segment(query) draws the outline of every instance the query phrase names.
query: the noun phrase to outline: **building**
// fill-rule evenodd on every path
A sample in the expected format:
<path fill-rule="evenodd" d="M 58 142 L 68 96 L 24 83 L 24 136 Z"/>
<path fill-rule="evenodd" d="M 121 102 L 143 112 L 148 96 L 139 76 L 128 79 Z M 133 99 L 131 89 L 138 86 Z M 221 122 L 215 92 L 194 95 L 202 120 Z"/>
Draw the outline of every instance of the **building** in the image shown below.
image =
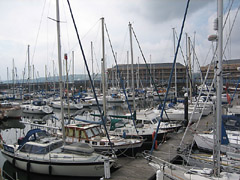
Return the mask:
<path fill-rule="evenodd" d="M 151 64 L 148 64 L 148 68 L 146 64 L 135 64 L 133 65 L 134 77 L 135 87 L 150 87 L 152 83 L 150 75 L 148 71 L 149 68 L 149 70 L 154 80 L 156 85 L 160 87 L 167 86 L 168 84 L 169 79 L 172 67 L 172 63 L 155 63 Z M 117 66 L 120 72 L 121 76 L 121 77 L 124 81 L 125 85 L 125 87 L 130 87 L 131 85 L 132 80 L 131 65 L 129 64 L 121 64 Z M 118 75 L 116 66 L 107 69 L 108 78 L 108 82 L 109 86 L 119 86 L 119 84 L 121 88 L 119 75 Z M 185 85 L 186 81 L 186 67 L 180 63 L 176 63 L 177 71 L 177 79 L 178 87 L 181 87 Z M 172 82 L 172 86 L 174 86 L 175 78 L 175 73 L 173 73 Z"/>
<path fill-rule="evenodd" d="M 240 59 L 235 59 L 231 60 L 223 60 L 222 67 L 223 65 L 223 84 L 225 85 L 227 82 L 230 85 L 236 85 L 239 80 L 240 76 Z M 211 84 L 212 80 L 214 76 L 214 65 L 211 65 L 209 73 L 207 80 L 207 83 L 210 84 Z M 208 66 L 210 65 L 205 66 L 201 67 L 201 70 L 203 78 L 204 78 L 207 72 Z"/>

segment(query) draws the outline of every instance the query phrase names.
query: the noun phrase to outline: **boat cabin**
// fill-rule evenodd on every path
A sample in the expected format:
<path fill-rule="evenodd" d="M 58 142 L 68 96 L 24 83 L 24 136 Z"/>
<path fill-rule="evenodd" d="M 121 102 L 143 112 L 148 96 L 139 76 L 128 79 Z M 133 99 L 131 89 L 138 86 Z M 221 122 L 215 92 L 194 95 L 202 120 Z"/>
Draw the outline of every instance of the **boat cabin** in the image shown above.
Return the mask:
<path fill-rule="evenodd" d="M 105 136 L 100 126 L 95 124 L 73 124 L 65 126 L 66 141 L 69 142 L 77 142 L 88 143 L 92 145 L 108 145 L 109 142 L 107 138 L 105 138 Z"/>
<path fill-rule="evenodd" d="M 32 104 L 36 106 L 45 106 L 46 105 L 46 101 L 36 100 L 35 102 L 34 100 Z"/>
<path fill-rule="evenodd" d="M 41 143 L 29 142 L 25 143 L 19 150 L 21 152 L 33 154 L 46 154 L 56 149 L 61 147 L 63 145 L 63 141 L 60 139 L 56 139 L 52 141 L 48 141 L 48 140 L 44 143 L 39 144 Z"/>

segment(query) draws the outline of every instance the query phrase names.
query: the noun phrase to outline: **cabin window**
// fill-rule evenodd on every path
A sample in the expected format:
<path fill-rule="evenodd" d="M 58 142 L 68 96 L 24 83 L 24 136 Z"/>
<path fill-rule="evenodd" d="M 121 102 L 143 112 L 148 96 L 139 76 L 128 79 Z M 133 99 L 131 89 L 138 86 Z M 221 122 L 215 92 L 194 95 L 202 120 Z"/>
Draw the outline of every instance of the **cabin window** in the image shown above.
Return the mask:
<path fill-rule="evenodd" d="M 24 152 L 29 153 L 31 149 L 31 145 L 26 144 L 19 150 L 22 152 Z"/>
<path fill-rule="evenodd" d="M 99 135 L 99 131 L 98 131 L 97 127 L 93 127 L 95 128 L 92 128 L 92 130 L 95 135 L 95 136 Z"/>
<path fill-rule="evenodd" d="M 75 137 L 78 138 L 80 137 L 80 133 L 81 131 L 80 130 L 76 130 L 75 133 Z"/>
<path fill-rule="evenodd" d="M 144 120 L 144 124 L 151 124 L 151 121 L 147 120 Z"/>
<path fill-rule="evenodd" d="M 155 125 L 158 121 L 156 119 L 152 119 L 152 121 Z"/>
<path fill-rule="evenodd" d="M 130 132 L 127 130 L 123 130 L 123 132 L 128 133 Z"/>
<path fill-rule="evenodd" d="M 60 147 L 64 144 L 63 143 L 62 141 L 55 143 L 50 146 L 50 149 L 51 151 Z"/>
<path fill-rule="evenodd" d="M 86 139 L 86 135 L 85 135 L 84 131 L 81 131 L 81 138 Z"/>
<path fill-rule="evenodd" d="M 92 129 L 87 129 L 86 131 L 88 138 L 95 136 L 94 135 L 91 130 Z"/>
<path fill-rule="evenodd" d="M 49 152 L 49 147 L 43 147 L 32 145 L 25 144 L 21 149 L 20 151 L 23 152 L 35 154 L 45 154 Z"/>
<path fill-rule="evenodd" d="M 74 129 L 70 128 L 68 130 L 68 135 L 69 137 L 73 137 L 74 135 Z"/>
<path fill-rule="evenodd" d="M 142 124 L 142 120 L 136 120 L 136 124 Z"/>
<path fill-rule="evenodd" d="M 31 151 L 31 153 L 36 154 L 45 154 L 49 152 L 49 146 L 45 147 L 35 146 L 33 144 Z"/>
<path fill-rule="evenodd" d="M 101 128 L 99 127 L 97 127 L 98 130 L 100 135 L 103 134 L 104 134 Z"/>
<path fill-rule="evenodd" d="M 117 133 L 121 133 L 121 129 L 116 129 L 115 132 Z"/>

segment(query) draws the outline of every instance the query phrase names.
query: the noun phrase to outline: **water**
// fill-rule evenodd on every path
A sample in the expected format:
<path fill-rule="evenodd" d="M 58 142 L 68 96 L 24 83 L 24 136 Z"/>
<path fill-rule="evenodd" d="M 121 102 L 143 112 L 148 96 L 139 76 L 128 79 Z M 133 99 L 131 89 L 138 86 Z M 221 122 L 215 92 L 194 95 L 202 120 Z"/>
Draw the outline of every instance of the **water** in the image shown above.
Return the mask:
<path fill-rule="evenodd" d="M 23 113 L 20 120 L 13 119 L 9 119 L 0 121 L 0 128 L 1 134 L 4 140 L 8 144 L 12 144 L 16 143 L 19 137 L 24 137 L 30 129 L 37 128 L 37 124 L 41 125 L 46 124 L 49 126 L 60 127 L 62 123 L 58 120 L 54 120 L 53 118 L 49 118 L 49 115 L 43 116 L 45 115 L 39 115 L 27 114 Z M 34 179 L 35 180 L 44 178 L 45 180 L 52 179 L 50 180 L 59 179 L 67 179 L 72 180 L 76 179 L 80 180 L 82 178 L 72 177 L 54 177 L 52 176 L 35 174 L 26 172 L 16 168 L 10 163 L 6 161 L 4 157 L 0 153 L 0 168 L 1 168 L 5 178 L 11 179 L 28 180 Z M 126 104 L 112 103 L 108 105 L 108 114 L 121 115 L 129 112 Z M 138 109 L 148 108 L 149 106 L 153 106 L 153 101 L 147 101 L 139 101 L 137 108 Z M 93 106 L 89 109 L 84 109 L 87 111 L 91 111 L 99 114 L 98 108 Z M 59 120 L 61 115 L 60 110 L 54 109 L 54 114 Z M 76 111 L 70 111 L 70 115 L 76 113 Z M 26 122 L 33 124 L 31 125 L 23 123 Z M 100 179 L 98 178 L 87 178 L 90 179 Z M 52 129 L 47 131 L 53 131 Z M 67 113 L 67 111 L 64 112 Z"/>

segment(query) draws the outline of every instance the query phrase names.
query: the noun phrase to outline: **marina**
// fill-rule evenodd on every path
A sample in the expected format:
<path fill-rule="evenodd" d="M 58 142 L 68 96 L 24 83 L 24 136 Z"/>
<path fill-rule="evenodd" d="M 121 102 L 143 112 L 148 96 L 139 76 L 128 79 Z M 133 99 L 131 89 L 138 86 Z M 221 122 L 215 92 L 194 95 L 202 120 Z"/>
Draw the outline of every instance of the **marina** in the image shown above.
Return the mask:
<path fill-rule="evenodd" d="M 120 180 L 202 180 L 231 180 L 240 179 L 240 99 L 239 95 L 240 71 L 240 60 L 238 56 L 231 56 L 237 51 L 231 45 L 237 38 L 233 40 L 233 31 L 240 8 L 240 4 L 231 0 L 227 3 L 222 0 L 197 4 L 188 0 L 183 0 L 179 6 L 182 12 L 174 12 L 175 18 L 164 16 L 172 20 L 161 20 L 166 23 L 178 20 L 170 34 L 173 38 L 173 53 L 167 45 L 153 45 L 154 41 L 158 42 L 156 32 L 157 25 L 149 27 L 140 27 L 133 21 L 129 21 L 121 51 L 120 44 L 114 39 L 120 39 L 123 32 L 116 34 L 103 15 L 88 31 L 89 25 L 85 22 L 92 22 L 88 10 L 83 21 L 79 21 L 79 6 L 83 2 L 59 1 L 51 2 L 46 0 L 43 6 L 42 13 L 34 49 L 32 55 L 28 44 L 22 76 L 19 75 L 18 68 L 22 68 L 19 60 L 12 59 L 12 75 L 10 80 L 8 66 L 6 80 L 2 81 L 0 71 L 0 179 L 26 180 L 37 179 L 67 179 L 72 180 L 77 179 L 102 180 L 107 179 Z M 37 69 L 46 61 L 39 58 L 38 50 L 37 45 L 43 47 L 42 43 L 44 44 L 48 62 L 44 65 L 44 77 Z M 212 30 L 206 30 L 198 34 L 189 32 L 189 26 L 199 24 L 194 28 L 205 27 L 210 21 L 214 22 Z M 139 9 L 154 9 L 162 3 L 149 1 L 151 7 L 144 6 L 142 1 L 137 8 L 133 2 L 123 7 Z M 109 3 L 108 12 L 113 13 L 118 18 L 116 4 L 122 9 L 123 3 Z M 140 43 L 142 37 L 146 37 L 148 28 L 154 28 L 149 37 L 155 34 L 151 42 Z M 48 38 L 37 38 L 46 27 Z M 144 22 L 148 13 L 156 13 L 142 10 Z M 104 9 L 100 3 L 95 15 Z M 206 43 L 210 46 L 206 56 Z M 33 61 L 35 53 L 39 62 Z M 176 8 L 169 1 L 166 5 Z M 129 9 L 121 16 L 129 15 Z M 165 56 L 169 62 L 161 61 Z M 192 22 L 192 16 L 199 20 Z M 202 15 L 197 18 L 196 11 Z M 147 57 L 151 50 L 154 54 Z M 150 18 L 147 24 L 153 24 Z M 201 54 L 205 54 L 205 63 Z M 91 45 L 86 49 L 86 42 Z M 200 11 L 204 9 L 208 13 L 208 14 Z M 53 44 L 52 36 L 56 37 Z M 208 33 L 208 38 L 203 38 Z M 144 53 L 145 48 L 149 53 Z M 47 23 L 43 18 L 47 17 Z M 48 50 L 51 45 L 52 51 Z M 165 43 L 170 41 L 165 39 Z"/>

